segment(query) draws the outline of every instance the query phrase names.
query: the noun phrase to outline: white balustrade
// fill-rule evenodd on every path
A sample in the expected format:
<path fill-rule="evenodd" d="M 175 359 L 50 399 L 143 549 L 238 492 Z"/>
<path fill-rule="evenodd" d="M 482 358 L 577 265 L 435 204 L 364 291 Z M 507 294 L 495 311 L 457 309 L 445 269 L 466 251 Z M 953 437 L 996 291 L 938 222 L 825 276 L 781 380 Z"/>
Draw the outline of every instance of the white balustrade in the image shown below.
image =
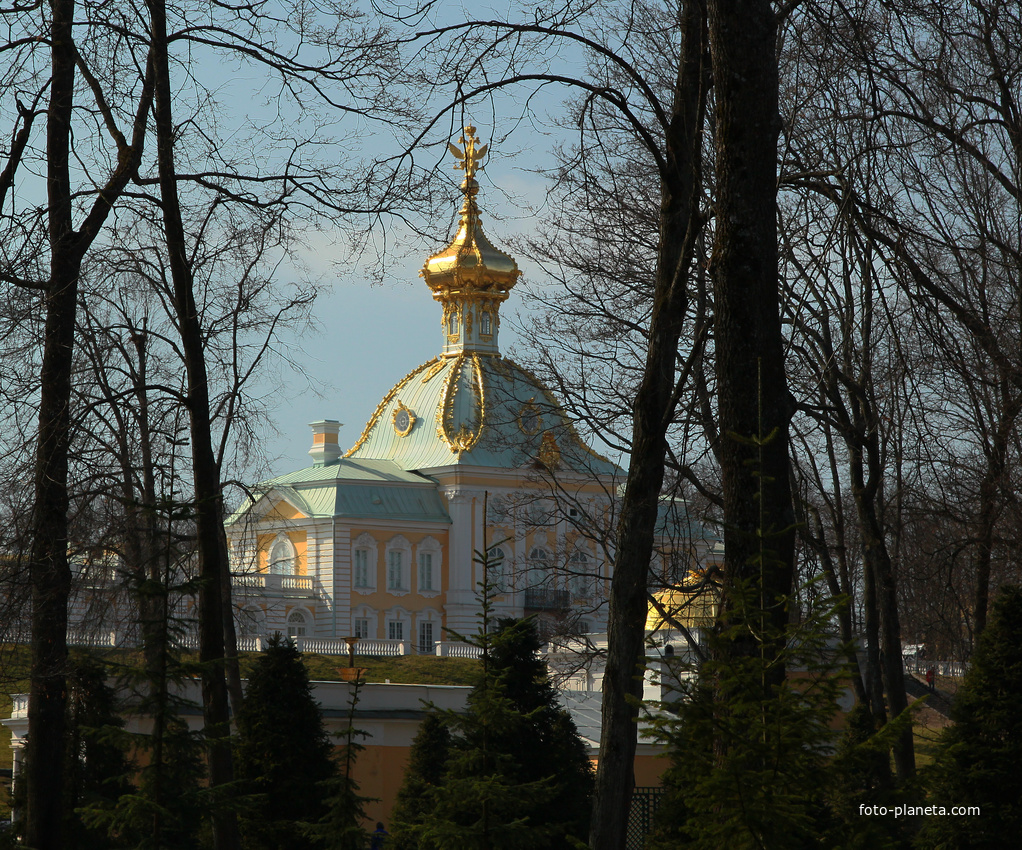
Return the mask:
<path fill-rule="evenodd" d="M 442 657 L 473 658 L 479 658 L 481 654 L 481 650 L 477 647 L 467 643 L 459 641 L 435 641 L 435 655 Z"/>

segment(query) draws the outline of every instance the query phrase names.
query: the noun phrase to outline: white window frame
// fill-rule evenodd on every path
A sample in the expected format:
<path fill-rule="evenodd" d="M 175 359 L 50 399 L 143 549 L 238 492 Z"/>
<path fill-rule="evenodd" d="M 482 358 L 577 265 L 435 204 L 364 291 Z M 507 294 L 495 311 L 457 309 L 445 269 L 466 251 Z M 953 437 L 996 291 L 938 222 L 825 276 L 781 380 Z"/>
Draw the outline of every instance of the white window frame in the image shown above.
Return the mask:
<path fill-rule="evenodd" d="M 550 580 L 550 558 L 549 553 L 543 545 L 535 545 L 530 551 L 528 562 L 528 586 L 532 588 L 539 588 L 546 587 Z"/>
<path fill-rule="evenodd" d="M 435 591 L 434 580 L 433 557 L 435 553 L 431 551 L 420 551 L 418 555 L 418 589 L 421 591 L 430 592 Z"/>
<path fill-rule="evenodd" d="M 363 594 L 374 592 L 376 588 L 378 565 L 378 544 L 374 537 L 368 532 L 363 532 L 352 542 L 351 557 L 351 571 L 352 587 L 355 592 Z M 359 584 L 356 580 L 356 551 L 365 550 L 366 558 L 365 584 Z"/>
<path fill-rule="evenodd" d="M 405 566 L 405 552 L 400 549 L 390 549 L 387 553 L 387 591 L 402 590 L 406 589 L 404 580 Z"/>
<path fill-rule="evenodd" d="M 387 619 L 387 640 L 404 640 L 404 621 L 400 619 Z"/>
<path fill-rule="evenodd" d="M 358 639 L 367 639 L 370 637 L 369 632 L 369 619 L 366 617 L 354 617 L 352 621 L 353 627 L 353 636 Z"/>
<path fill-rule="evenodd" d="M 293 543 L 285 533 L 280 532 L 270 545 L 267 555 L 267 573 L 275 575 L 287 575 L 292 576 L 297 574 L 297 554 Z"/>
<path fill-rule="evenodd" d="M 434 622 L 429 619 L 420 619 L 418 626 L 418 652 L 421 654 L 433 654 L 435 647 L 436 636 L 434 632 Z"/>
<path fill-rule="evenodd" d="M 435 609 L 426 609 L 417 613 L 414 634 L 416 639 L 415 647 L 419 654 L 423 654 L 423 626 L 428 624 L 432 634 L 430 646 L 424 651 L 431 655 L 435 650 L 435 643 L 442 639 L 442 615 L 440 611 Z"/>
<path fill-rule="evenodd" d="M 310 632 L 312 620 L 311 614 L 303 608 L 295 607 L 288 612 L 285 619 L 288 637 L 305 637 L 310 636 Z M 301 621 L 301 632 L 297 631 L 299 618 Z"/>
<path fill-rule="evenodd" d="M 365 547 L 361 547 L 354 548 L 352 553 L 353 575 L 353 587 L 360 589 L 364 589 L 369 587 L 369 550 Z"/>
<path fill-rule="evenodd" d="M 493 593 L 502 594 L 508 592 L 507 570 L 508 566 L 508 556 L 504 547 L 499 544 L 488 549 L 488 563 L 490 575 L 490 586 Z"/>
<path fill-rule="evenodd" d="M 426 537 L 416 546 L 416 589 L 419 595 L 429 598 L 437 596 L 441 592 L 442 576 L 442 546 L 434 537 Z M 430 581 L 425 582 L 424 557 L 429 557 L 429 574 Z"/>
<path fill-rule="evenodd" d="M 406 595 L 409 591 L 409 576 L 412 552 L 412 548 L 408 540 L 401 535 L 397 535 L 387 542 L 385 557 L 386 573 L 386 589 L 389 594 L 397 596 Z"/>
<path fill-rule="evenodd" d="M 592 567 L 594 560 L 591 554 L 581 547 L 576 547 L 569 558 L 568 566 L 569 576 L 568 586 L 573 597 L 580 598 L 586 598 L 590 595 L 593 584 Z"/>
<path fill-rule="evenodd" d="M 377 639 L 378 612 L 366 605 L 361 605 L 351 609 L 351 634 L 355 636 L 356 628 L 356 622 L 360 620 L 365 622 L 367 627 L 367 635 L 358 637 L 368 639 Z"/>
<path fill-rule="evenodd" d="M 389 640 L 395 640 L 399 638 L 392 637 L 395 627 L 400 626 L 400 640 L 410 642 L 414 641 L 413 618 L 410 612 L 399 606 L 396 606 L 384 612 L 384 637 Z"/>

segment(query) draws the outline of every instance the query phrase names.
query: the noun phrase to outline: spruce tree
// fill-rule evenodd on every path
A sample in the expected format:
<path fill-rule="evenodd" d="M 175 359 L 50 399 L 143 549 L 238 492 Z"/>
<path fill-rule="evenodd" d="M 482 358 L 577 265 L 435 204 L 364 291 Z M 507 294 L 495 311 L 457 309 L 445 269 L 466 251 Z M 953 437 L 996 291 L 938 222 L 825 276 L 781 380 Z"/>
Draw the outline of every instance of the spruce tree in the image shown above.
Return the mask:
<path fill-rule="evenodd" d="M 69 845 L 84 850 L 126 846 L 101 828 L 82 819 L 80 808 L 110 805 L 131 789 L 128 781 L 129 763 L 122 737 L 116 733 L 125 725 L 117 712 L 115 690 L 106 682 L 106 670 L 95 660 L 83 654 L 75 659 L 68 679 L 67 764 L 65 771 L 65 839 Z"/>
<path fill-rule="evenodd" d="M 920 835 L 920 846 L 956 850 L 1002 849 L 1022 833 L 1022 773 L 1018 770 L 1022 760 L 1022 607 L 1022 587 L 1003 587 L 993 604 L 987 628 L 980 637 L 970 667 L 953 703 L 951 715 L 954 724 L 942 735 L 940 751 L 929 778 L 931 787 L 930 803 L 948 808 L 974 806 L 979 808 L 979 815 L 934 817 Z"/>
<path fill-rule="evenodd" d="M 245 702 L 237 717 L 237 738 L 236 749 L 238 776 L 250 798 L 250 808 L 242 822 L 244 846 L 250 850 L 308 850 L 311 841 L 303 834 L 303 827 L 319 822 L 327 813 L 328 782 L 335 773 L 331 743 L 324 729 L 319 708 L 313 697 L 307 671 L 293 642 L 275 635 L 259 658 L 249 679 Z"/>
<path fill-rule="evenodd" d="M 463 639 L 481 649 L 481 665 L 464 713 L 445 712 L 442 716 L 453 737 L 450 755 L 441 783 L 426 795 L 433 803 L 414 832 L 420 849 L 457 847 L 461 850 L 514 850 L 564 846 L 569 835 L 584 836 L 585 816 L 579 812 L 578 795 L 587 801 L 592 781 L 585 749 L 565 711 L 559 707 L 543 666 L 534 658 L 539 642 L 532 622 L 510 621 L 492 630 L 490 572 L 494 565 L 485 549 L 475 556 L 482 567 L 480 628 L 474 636 Z"/>
<path fill-rule="evenodd" d="M 326 813 L 318 822 L 305 828 L 304 832 L 310 839 L 311 846 L 320 847 L 324 850 L 363 850 L 367 845 L 368 837 L 363 824 L 366 818 L 364 804 L 369 800 L 359 794 L 359 786 L 354 777 L 354 769 L 358 756 L 365 748 L 360 739 L 367 735 L 355 727 L 355 714 L 361 693 L 362 680 L 360 676 L 354 681 L 350 694 L 347 725 L 338 736 L 342 742 L 336 760 L 336 773 L 327 783 Z"/>
<path fill-rule="evenodd" d="M 591 802 L 595 777 L 586 747 L 570 715 L 560 704 L 545 663 L 538 654 L 541 646 L 535 619 L 501 619 L 495 634 L 490 658 L 495 674 L 503 680 L 505 692 L 515 709 L 530 719 L 517 735 L 497 733 L 497 745 L 514 756 L 518 767 L 518 776 L 523 781 L 539 781 L 551 776 L 551 767 L 557 768 L 549 793 L 530 815 L 534 822 L 546 824 L 563 823 L 563 832 L 553 834 L 539 846 L 564 845 L 569 835 L 584 842 L 588 835 Z"/>
<path fill-rule="evenodd" d="M 660 802 L 657 834 L 650 845 L 654 850 L 667 850 L 681 846 L 695 850 L 749 850 L 766 847 L 802 848 L 843 847 L 850 831 L 835 820 L 829 797 L 835 777 L 830 760 L 837 737 L 831 727 L 842 685 L 833 648 L 828 646 L 826 626 L 833 612 L 828 608 L 809 613 L 800 625 L 786 627 L 781 641 L 758 614 L 756 584 L 732 591 L 741 594 L 746 619 L 707 635 L 711 657 L 694 670 L 679 669 L 675 689 L 682 697 L 656 720 L 660 738 L 671 746 L 672 767 L 664 775 L 665 796 Z M 740 655 L 719 651 L 718 645 L 742 640 L 769 640 L 783 648 L 773 656 Z M 769 699 L 762 699 L 764 682 L 778 662 L 789 674 L 770 689 Z"/>
<path fill-rule="evenodd" d="M 405 772 L 403 783 L 398 793 L 391 821 L 391 839 L 394 850 L 415 850 L 419 845 L 420 828 L 433 806 L 434 794 L 443 782 L 452 744 L 450 731 L 444 719 L 435 712 L 430 712 L 423 721 L 413 741 L 408 767 Z"/>

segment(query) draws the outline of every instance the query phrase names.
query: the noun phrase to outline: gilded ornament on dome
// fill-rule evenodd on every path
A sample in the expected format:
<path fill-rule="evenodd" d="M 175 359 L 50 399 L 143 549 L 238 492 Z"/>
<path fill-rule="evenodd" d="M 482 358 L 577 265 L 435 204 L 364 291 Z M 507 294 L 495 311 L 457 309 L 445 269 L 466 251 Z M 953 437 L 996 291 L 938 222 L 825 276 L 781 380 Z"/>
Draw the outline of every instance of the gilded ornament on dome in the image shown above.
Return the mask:
<path fill-rule="evenodd" d="M 466 179 L 472 179 L 478 170 L 483 170 L 482 161 L 488 151 L 488 145 L 475 147 L 479 140 L 475 135 L 476 127 L 468 125 L 464 127 L 465 135 L 459 137 L 459 142 L 465 147 L 464 152 L 452 143 L 448 143 L 448 149 L 457 160 L 454 165 L 454 169 L 465 171 Z"/>
<path fill-rule="evenodd" d="M 561 453 L 553 434 L 548 431 L 543 436 L 538 454 L 537 459 L 542 465 L 548 469 L 554 469 L 560 465 Z"/>
<path fill-rule="evenodd" d="M 446 361 L 441 358 L 437 358 L 433 365 L 429 368 L 421 379 L 421 383 L 424 384 L 428 382 L 440 372 L 444 368 Z"/>
<path fill-rule="evenodd" d="M 392 423 L 395 433 L 400 437 L 405 437 L 410 434 L 417 420 L 413 412 L 399 400 L 392 414 Z"/>

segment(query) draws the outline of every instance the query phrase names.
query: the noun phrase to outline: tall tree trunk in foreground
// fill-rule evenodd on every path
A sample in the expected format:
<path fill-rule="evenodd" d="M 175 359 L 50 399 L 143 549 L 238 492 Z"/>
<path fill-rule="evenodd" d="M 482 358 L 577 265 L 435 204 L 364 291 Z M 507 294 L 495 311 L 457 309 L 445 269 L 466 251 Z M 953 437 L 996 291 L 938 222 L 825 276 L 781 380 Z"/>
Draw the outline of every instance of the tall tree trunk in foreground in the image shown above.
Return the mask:
<path fill-rule="evenodd" d="M 614 572 L 609 601 L 607 662 L 603 683 L 603 721 L 590 838 L 592 850 L 618 850 L 623 847 L 634 780 L 638 703 L 642 696 L 644 642 L 648 592 L 648 577 L 667 449 L 666 434 L 676 408 L 678 346 L 688 300 L 689 274 L 697 235 L 703 224 L 699 209 L 701 182 L 701 144 L 707 84 L 706 10 L 701 2 L 684 2 L 682 12 L 682 60 L 674 89 L 674 102 L 666 135 L 666 163 L 661 173 L 660 233 L 648 346 L 643 376 L 633 404 L 633 436 L 626 490 L 620 506 Z"/>
<path fill-rule="evenodd" d="M 155 70 L 155 115 L 159 178 L 165 234 L 187 379 L 187 404 L 190 420 L 199 578 L 199 637 L 205 734 L 207 739 L 210 784 L 215 788 L 233 782 L 229 723 L 230 719 L 225 669 L 223 574 L 229 569 L 224 534 L 219 472 L 213 449 L 207 376 L 198 311 L 194 296 L 192 270 L 188 258 L 173 151 L 175 132 L 173 124 L 166 14 L 166 4 L 160 0 L 147 0 L 152 23 L 152 46 Z M 211 813 L 214 843 L 217 850 L 235 850 L 240 847 L 236 815 L 220 808 Z"/>
<path fill-rule="evenodd" d="M 84 256 L 100 231 L 115 201 L 136 171 L 141 157 L 150 90 L 148 77 L 142 88 L 130 143 L 117 133 L 118 160 L 77 231 L 73 225 L 74 195 L 70 163 L 77 52 L 73 39 L 74 0 L 49 0 L 50 91 L 46 125 L 47 191 L 50 270 L 45 290 L 46 315 L 40 385 L 39 416 L 31 558 L 32 608 L 32 655 L 28 717 L 25 843 L 36 850 L 63 850 L 62 826 L 68 605 L 71 579 L 68 557 L 68 470 L 71 423 L 70 399 L 79 276 Z"/>
<path fill-rule="evenodd" d="M 765 613 L 771 633 L 778 636 L 787 623 L 788 613 L 783 601 L 791 591 L 794 556 L 794 522 L 789 471 L 789 422 L 794 408 L 786 384 L 779 305 L 777 231 L 777 141 L 780 128 L 775 16 L 769 0 L 707 0 L 716 108 L 716 177 L 715 240 L 710 268 L 714 286 L 716 357 L 724 531 L 724 623 L 736 622 L 743 616 L 735 609 L 740 584 L 751 580 L 760 592 L 759 608 Z M 774 664 L 764 682 L 764 698 L 784 675 L 783 667 Z M 728 650 L 742 655 L 761 651 L 741 640 Z M 768 644 L 764 649 L 768 658 L 775 652 Z"/>

